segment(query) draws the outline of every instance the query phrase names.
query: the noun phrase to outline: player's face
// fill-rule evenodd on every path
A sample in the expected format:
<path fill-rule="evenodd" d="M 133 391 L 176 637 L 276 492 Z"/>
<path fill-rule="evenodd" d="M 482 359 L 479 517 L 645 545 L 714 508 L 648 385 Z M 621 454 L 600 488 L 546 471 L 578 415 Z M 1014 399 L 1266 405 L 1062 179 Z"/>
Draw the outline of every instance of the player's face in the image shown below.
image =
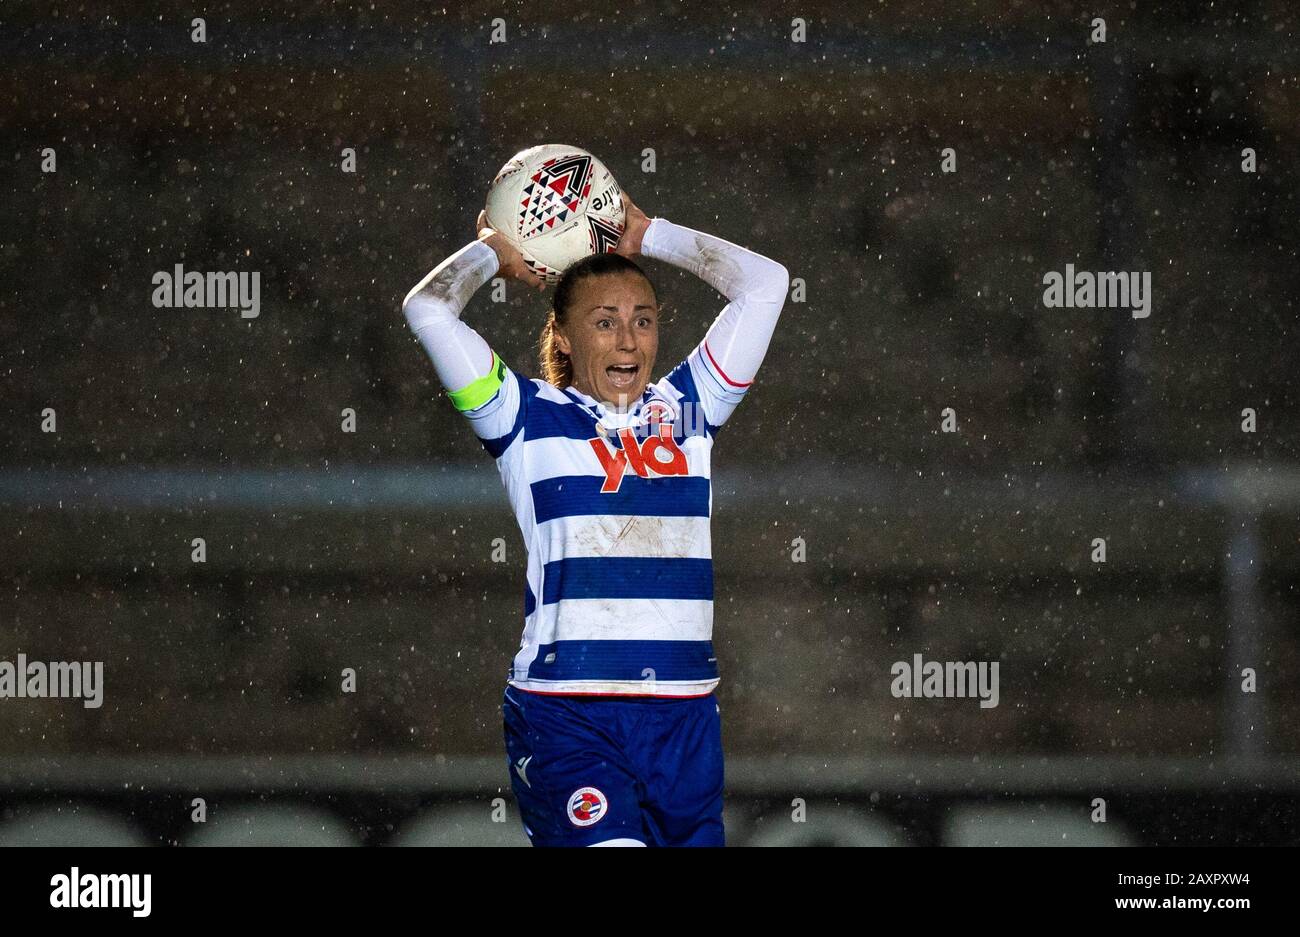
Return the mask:
<path fill-rule="evenodd" d="M 658 308 L 652 287 L 643 276 L 630 272 L 585 277 L 575 285 L 573 302 L 556 336 L 559 350 L 570 356 L 574 373 L 573 384 L 581 392 L 621 410 L 640 399 L 649 381 L 658 346 Z"/>

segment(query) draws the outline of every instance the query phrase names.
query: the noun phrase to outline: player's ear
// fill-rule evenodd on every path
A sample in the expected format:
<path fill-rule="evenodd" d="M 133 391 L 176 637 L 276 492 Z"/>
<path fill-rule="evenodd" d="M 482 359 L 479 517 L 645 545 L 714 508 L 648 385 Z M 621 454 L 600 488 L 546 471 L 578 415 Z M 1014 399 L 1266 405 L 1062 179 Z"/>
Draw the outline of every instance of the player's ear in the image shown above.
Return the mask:
<path fill-rule="evenodd" d="M 572 355 L 571 345 L 567 337 L 563 333 L 558 326 L 553 327 L 553 336 L 556 347 L 563 354 L 570 356 Z"/>

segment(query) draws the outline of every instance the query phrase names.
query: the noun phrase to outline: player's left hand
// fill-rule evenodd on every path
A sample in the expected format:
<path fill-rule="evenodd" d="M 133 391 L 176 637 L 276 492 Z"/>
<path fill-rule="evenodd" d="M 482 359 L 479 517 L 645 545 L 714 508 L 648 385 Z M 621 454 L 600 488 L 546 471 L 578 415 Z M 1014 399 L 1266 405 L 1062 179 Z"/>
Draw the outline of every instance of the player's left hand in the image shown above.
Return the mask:
<path fill-rule="evenodd" d="M 485 211 L 480 211 L 476 221 L 477 239 L 486 243 L 497 254 L 499 263 L 499 272 L 509 277 L 513 277 L 540 291 L 544 290 L 545 282 L 527 267 L 520 252 L 497 231 L 489 225 Z"/>
<path fill-rule="evenodd" d="M 640 253 L 644 234 L 650 223 L 650 218 L 634 204 L 625 191 L 621 195 L 625 211 L 625 229 L 615 249 L 615 253 L 625 256 L 630 257 Z"/>

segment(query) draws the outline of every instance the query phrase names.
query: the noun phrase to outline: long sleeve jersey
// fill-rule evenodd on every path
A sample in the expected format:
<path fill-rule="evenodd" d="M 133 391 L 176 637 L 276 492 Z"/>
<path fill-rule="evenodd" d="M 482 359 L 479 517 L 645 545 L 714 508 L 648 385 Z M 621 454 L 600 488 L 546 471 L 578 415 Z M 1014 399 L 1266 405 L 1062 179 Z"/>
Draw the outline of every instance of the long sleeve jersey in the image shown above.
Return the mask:
<path fill-rule="evenodd" d="M 460 316 L 473 293 L 499 271 L 496 253 L 477 240 L 446 259 L 407 296 L 403 309 L 449 395 L 497 465 L 527 548 L 523 638 L 506 679 L 521 690 L 553 694 L 683 697 L 709 694 L 720 681 L 712 642 L 713 598 L 710 462 L 714 438 L 749 389 L 766 352 L 788 290 L 788 273 L 782 264 L 716 237 L 655 217 L 644 235 L 641 254 L 692 271 L 729 300 L 698 345 L 660 380 L 649 383 L 640 399 L 620 413 L 571 386 L 563 388 L 515 373 Z"/>

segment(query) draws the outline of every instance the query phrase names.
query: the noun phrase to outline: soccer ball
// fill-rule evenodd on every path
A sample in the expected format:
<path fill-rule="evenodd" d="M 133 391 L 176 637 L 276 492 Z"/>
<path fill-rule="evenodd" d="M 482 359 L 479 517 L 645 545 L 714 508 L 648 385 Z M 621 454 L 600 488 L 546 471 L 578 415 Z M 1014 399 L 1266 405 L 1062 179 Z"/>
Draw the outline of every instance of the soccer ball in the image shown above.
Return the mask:
<path fill-rule="evenodd" d="M 593 253 L 613 252 L 625 228 L 625 214 L 619 186 L 605 166 L 590 153 L 577 147 L 560 145 L 538 145 L 517 153 L 499 170 L 488 193 L 486 203 L 487 223 L 519 250 L 528 268 L 553 285 L 570 265 Z"/>

